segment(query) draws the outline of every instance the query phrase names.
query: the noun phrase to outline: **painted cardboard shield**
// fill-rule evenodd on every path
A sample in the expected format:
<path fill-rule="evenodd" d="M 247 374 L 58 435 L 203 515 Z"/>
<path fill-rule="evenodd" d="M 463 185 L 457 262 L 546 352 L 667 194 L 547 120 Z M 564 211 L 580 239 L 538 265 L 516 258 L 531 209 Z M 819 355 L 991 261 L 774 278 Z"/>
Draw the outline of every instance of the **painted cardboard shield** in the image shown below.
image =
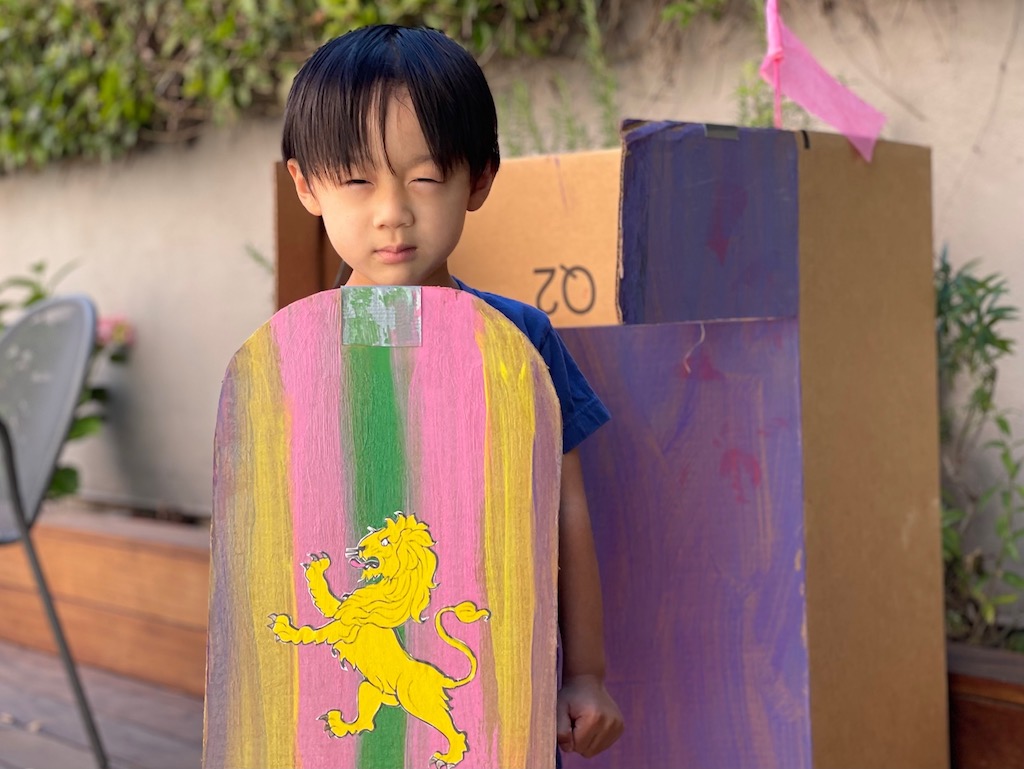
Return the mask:
<path fill-rule="evenodd" d="M 345 289 L 316 295 L 286 307 L 251 337 L 230 363 L 223 386 L 216 434 L 210 623 L 204 757 L 206 768 L 223 767 L 496 767 L 551 766 L 554 758 L 557 526 L 561 447 L 559 408 L 545 365 L 528 340 L 500 314 L 469 294 L 441 288 Z"/>

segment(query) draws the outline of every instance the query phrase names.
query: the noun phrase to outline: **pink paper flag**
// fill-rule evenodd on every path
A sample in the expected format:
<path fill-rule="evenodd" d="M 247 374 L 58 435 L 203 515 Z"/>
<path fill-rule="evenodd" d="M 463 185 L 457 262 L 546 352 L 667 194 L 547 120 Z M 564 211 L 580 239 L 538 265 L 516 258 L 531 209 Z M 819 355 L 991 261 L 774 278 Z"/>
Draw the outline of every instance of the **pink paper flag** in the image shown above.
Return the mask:
<path fill-rule="evenodd" d="M 775 90 L 775 127 L 781 127 L 781 95 L 784 95 L 844 134 L 866 160 L 871 161 L 874 147 L 886 119 L 883 114 L 865 102 L 827 73 L 798 37 L 789 30 L 779 16 L 777 0 L 766 0 L 766 21 L 768 49 L 760 69 L 761 76 Z"/>

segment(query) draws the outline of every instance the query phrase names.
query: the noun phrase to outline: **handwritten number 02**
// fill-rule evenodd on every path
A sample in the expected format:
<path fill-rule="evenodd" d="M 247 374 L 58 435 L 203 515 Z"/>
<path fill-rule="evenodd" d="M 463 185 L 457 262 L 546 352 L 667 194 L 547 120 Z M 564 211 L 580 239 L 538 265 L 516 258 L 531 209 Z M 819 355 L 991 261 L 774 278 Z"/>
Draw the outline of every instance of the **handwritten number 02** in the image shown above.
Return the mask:
<path fill-rule="evenodd" d="M 585 267 L 579 266 L 567 267 L 563 265 L 558 266 L 564 273 L 561 282 L 561 295 L 562 301 L 570 312 L 580 315 L 588 313 L 594 306 L 596 299 L 596 286 L 592 275 Z M 535 303 L 537 307 L 549 315 L 554 314 L 560 306 L 557 300 L 552 301 L 550 305 L 544 306 L 544 295 L 555 280 L 557 273 L 556 267 L 534 269 L 534 274 L 547 276 L 538 292 Z M 586 303 L 578 303 L 573 300 L 570 293 L 570 287 L 576 280 L 585 280 L 588 286 Z"/>
<path fill-rule="evenodd" d="M 543 306 L 543 296 L 551 284 L 556 274 L 556 268 L 540 268 L 534 270 L 534 273 L 540 275 L 546 275 L 547 277 L 543 284 L 539 289 L 535 303 L 536 306 L 550 316 L 557 311 L 559 305 L 556 300 L 550 308 Z"/>
<path fill-rule="evenodd" d="M 561 266 L 565 273 L 562 283 L 564 301 L 569 310 L 577 314 L 586 314 L 592 309 L 596 300 L 596 288 L 594 280 L 590 272 L 582 266 L 567 267 Z M 574 279 L 584 280 L 590 285 L 586 291 L 587 301 L 581 306 L 575 306 L 571 298 L 570 285 Z"/>

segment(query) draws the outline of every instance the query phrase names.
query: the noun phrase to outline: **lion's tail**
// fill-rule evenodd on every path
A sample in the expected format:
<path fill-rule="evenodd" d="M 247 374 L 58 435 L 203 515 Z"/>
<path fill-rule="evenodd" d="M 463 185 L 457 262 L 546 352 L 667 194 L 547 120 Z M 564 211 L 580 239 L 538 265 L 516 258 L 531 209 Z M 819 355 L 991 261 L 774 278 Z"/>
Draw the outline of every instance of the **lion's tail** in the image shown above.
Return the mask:
<path fill-rule="evenodd" d="M 463 686 L 473 680 L 477 671 L 477 660 L 471 649 L 463 642 L 449 635 L 442 625 L 442 615 L 453 611 L 460 622 L 467 624 L 491 617 L 487 609 L 480 609 L 472 602 L 466 601 L 454 606 L 446 607 L 437 612 L 435 616 L 435 628 L 440 638 L 453 647 L 465 654 L 470 663 L 470 671 L 464 678 L 458 679 L 444 678 L 443 685 L 447 690 Z"/>

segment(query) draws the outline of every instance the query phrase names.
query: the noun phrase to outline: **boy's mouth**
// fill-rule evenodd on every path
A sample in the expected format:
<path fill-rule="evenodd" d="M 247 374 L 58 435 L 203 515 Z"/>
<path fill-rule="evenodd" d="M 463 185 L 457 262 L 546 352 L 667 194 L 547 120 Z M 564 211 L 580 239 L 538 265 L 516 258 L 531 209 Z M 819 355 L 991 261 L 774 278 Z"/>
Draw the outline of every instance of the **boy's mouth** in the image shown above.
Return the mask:
<path fill-rule="evenodd" d="M 385 264 L 398 264 L 410 261 L 415 257 L 417 247 L 410 245 L 385 246 L 384 248 L 376 249 L 376 253 L 381 262 Z"/>

